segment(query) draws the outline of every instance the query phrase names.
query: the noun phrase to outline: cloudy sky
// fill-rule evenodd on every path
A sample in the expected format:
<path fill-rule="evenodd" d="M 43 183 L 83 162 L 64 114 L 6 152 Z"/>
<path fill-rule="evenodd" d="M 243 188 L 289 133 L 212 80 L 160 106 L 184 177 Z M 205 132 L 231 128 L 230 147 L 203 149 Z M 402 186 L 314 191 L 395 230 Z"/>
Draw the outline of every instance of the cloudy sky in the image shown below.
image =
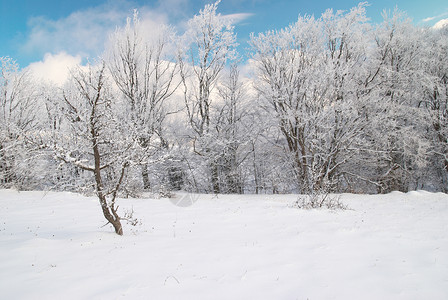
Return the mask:
<path fill-rule="evenodd" d="M 116 27 L 124 24 L 127 16 L 131 16 L 134 8 L 140 10 L 140 17 L 146 21 L 149 27 L 164 23 L 173 24 L 181 33 L 184 23 L 204 6 L 212 1 L 196 0 L 50 0 L 0 0 L 0 56 L 8 56 L 15 58 L 22 68 L 32 64 L 34 68 L 49 70 L 56 68 L 61 64 L 69 65 L 78 63 L 89 57 L 93 58 L 100 54 L 109 35 Z M 318 16 L 328 8 L 346 10 L 357 5 L 359 1 L 345 0 L 334 1 L 304 0 L 223 0 L 219 6 L 219 13 L 226 15 L 231 14 L 237 22 L 236 29 L 241 49 L 248 47 L 246 43 L 251 32 L 257 33 L 272 29 L 280 29 L 295 21 L 298 15 L 311 14 Z M 395 6 L 407 12 L 416 25 L 429 26 L 440 25 L 444 19 L 448 19 L 448 0 L 428 0 L 424 1 L 412 0 L 372 0 L 367 11 L 370 18 L 375 22 L 380 22 L 383 9 L 393 10 Z"/>

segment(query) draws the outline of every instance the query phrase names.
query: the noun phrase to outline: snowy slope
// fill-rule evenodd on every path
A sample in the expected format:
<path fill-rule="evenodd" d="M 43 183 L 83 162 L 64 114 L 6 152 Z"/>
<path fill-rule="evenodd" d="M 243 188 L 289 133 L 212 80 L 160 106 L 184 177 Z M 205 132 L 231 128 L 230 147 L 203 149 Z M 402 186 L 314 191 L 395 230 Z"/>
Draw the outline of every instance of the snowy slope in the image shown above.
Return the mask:
<path fill-rule="evenodd" d="M 105 223 L 96 199 L 69 193 L 18 192 L 9 190 L 0 190 L 0 290 L 2 299 L 448 299 L 448 195 L 423 192 L 399 193 L 372 196 L 360 195 L 343 195 L 342 199 L 352 210 L 334 212 L 326 210 L 300 210 L 287 207 L 297 196 L 291 195 L 199 196 L 198 201 L 189 207 L 178 207 L 166 199 L 120 199 L 120 207 L 128 209 L 133 208 L 143 224 L 136 227 L 125 226 L 125 235 L 121 237 L 114 234 L 108 226 L 100 228 Z"/>

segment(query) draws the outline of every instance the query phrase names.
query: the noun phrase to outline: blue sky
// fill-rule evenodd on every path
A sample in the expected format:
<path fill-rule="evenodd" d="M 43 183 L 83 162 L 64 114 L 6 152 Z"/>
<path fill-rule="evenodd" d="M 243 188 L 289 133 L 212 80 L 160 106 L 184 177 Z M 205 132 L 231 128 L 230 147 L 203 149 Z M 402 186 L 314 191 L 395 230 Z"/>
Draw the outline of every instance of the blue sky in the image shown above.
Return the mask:
<path fill-rule="evenodd" d="M 118 26 L 123 24 L 134 8 L 139 9 L 140 15 L 152 24 L 165 23 L 173 24 L 181 30 L 183 23 L 194 15 L 207 3 L 212 1 L 172 0 L 145 1 L 141 0 L 69 0 L 0 0 L 0 56 L 9 56 L 17 60 L 21 67 L 25 67 L 31 63 L 44 60 L 45 55 L 55 55 L 62 52 L 69 56 L 80 58 L 94 57 L 101 53 L 108 35 Z M 295 21 L 298 15 L 311 14 L 318 16 L 328 8 L 347 10 L 356 5 L 361 1 L 343 0 L 338 1 L 288 0 L 222 0 L 218 10 L 222 14 L 235 14 L 241 18 L 236 27 L 239 42 L 243 50 L 251 32 L 257 33 L 272 29 L 280 29 Z M 380 22 L 383 9 L 392 10 L 395 6 L 404 11 L 413 19 L 415 24 L 423 26 L 432 26 L 437 22 L 448 17 L 448 0 L 429 0 L 425 1 L 407 0 L 372 0 L 367 10 L 368 17 L 374 22 Z"/>

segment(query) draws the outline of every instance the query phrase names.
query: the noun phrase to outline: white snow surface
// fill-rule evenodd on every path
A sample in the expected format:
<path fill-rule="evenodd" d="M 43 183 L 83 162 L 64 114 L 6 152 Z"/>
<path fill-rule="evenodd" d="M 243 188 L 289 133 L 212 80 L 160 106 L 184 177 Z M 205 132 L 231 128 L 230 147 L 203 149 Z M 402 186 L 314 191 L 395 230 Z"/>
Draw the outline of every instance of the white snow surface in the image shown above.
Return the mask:
<path fill-rule="evenodd" d="M 70 193 L 20 192 L 0 189 L 0 298 L 5 299 L 431 299 L 448 299 L 448 195 L 421 191 L 406 193 L 395 192 L 387 195 L 359 195 L 343 194 L 341 199 L 352 210 L 340 211 L 318 210 L 302 210 L 290 207 L 297 195 L 199 195 L 197 201 L 189 207 L 174 206 L 169 199 L 119 199 L 120 210 L 133 208 L 142 224 L 135 227 L 124 225 L 125 236 L 115 235 L 109 225 L 102 227 L 105 223 L 97 199 Z"/>

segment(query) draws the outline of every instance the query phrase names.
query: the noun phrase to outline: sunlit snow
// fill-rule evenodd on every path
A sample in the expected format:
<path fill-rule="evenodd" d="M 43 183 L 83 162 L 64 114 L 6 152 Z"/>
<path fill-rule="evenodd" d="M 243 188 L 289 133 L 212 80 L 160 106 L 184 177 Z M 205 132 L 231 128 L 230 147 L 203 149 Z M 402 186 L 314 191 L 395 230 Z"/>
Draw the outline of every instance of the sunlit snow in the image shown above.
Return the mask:
<path fill-rule="evenodd" d="M 423 192 L 397 193 L 371 196 L 343 194 L 342 199 L 351 209 L 343 211 L 315 210 L 299 210 L 289 206 L 298 196 L 290 195 L 234 195 L 230 196 L 196 195 L 190 205 L 175 206 L 169 199 L 120 199 L 120 210 L 133 210 L 142 223 L 135 227 L 124 225 L 125 236 L 117 236 L 109 226 L 102 227 L 105 222 L 96 199 L 69 193 L 19 192 L 0 189 L 0 290 L 2 299 L 448 299 L 448 195 Z"/>

